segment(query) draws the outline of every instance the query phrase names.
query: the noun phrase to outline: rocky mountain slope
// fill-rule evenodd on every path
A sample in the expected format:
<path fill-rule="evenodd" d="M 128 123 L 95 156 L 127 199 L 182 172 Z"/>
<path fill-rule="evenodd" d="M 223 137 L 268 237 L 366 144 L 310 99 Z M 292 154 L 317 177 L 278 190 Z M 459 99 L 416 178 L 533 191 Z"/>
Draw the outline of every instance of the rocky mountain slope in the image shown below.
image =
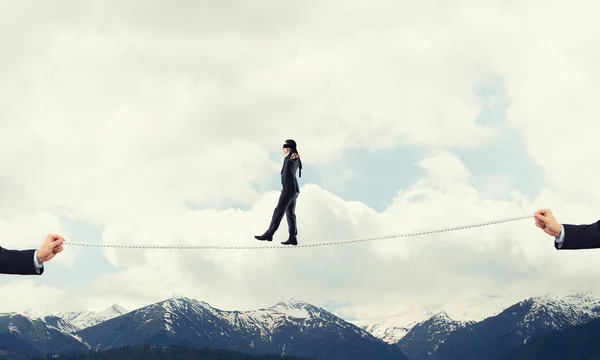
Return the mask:
<path fill-rule="evenodd" d="M 206 303 L 183 297 L 172 298 L 129 312 L 116 305 L 100 313 L 76 312 L 38 317 L 16 314 L 0 314 L 0 358 L 4 352 L 27 354 L 57 353 L 66 351 L 114 349 L 129 345 L 146 345 L 159 346 L 184 345 L 225 349 L 255 354 L 269 353 L 300 356 L 318 359 L 399 359 L 406 360 L 409 354 L 411 360 L 504 359 L 517 349 L 550 346 L 540 342 L 558 331 L 571 329 L 600 319 L 600 300 L 589 294 L 573 294 L 565 296 L 542 296 L 519 301 L 496 314 L 479 321 L 457 320 L 445 311 L 428 314 L 417 311 L 400 315 L 412 321 L 405 326 L 387 331 L 366 325 L 362 328 L 336 316 L 324 309 L 304 302 L 283 302 L 266 308 L 249 311 L 228 311 L 217 309 Z M 368 332 L 365 328 L 379 334 L 379 338 Z"/>
<path fill-rule="evenodd" d="M 18 314 L 2 314 L 0 317 L 0 349 L 6 351 L 24 354 L 42 354 L 50 352 L 59 352 L 65 349 L 74 350 L 86 350 L 90 348 L 77 337 L 41 319 L 36 319 L 26 316 Z M 70 325 L 59 319 L 52 319 L 55 324 L 61 324 L 69 328 Z"/>
<path fill-rule="evenodd" d="M 321 308 L 302 302 L 280 303 L 268 308 L 250 311 L 225 311 L 214 308 L 206 303 L 187 298 L 179 297 L 150 305 L 77 332 L 76 334 L 83 339 L 95 350 L 103 350 L 130 345 L 151 344 L 159 346 L 176 344 L 198 347 L 213 347 L 257 354 L 271 353 L 309 357 L 320 359 L 389 359 L 408 360 L 398 347 L 387 344 L 368 333 Z"/>
<path fill-rule="evenodd" d="M 442 345 L 453 332 L 476 323 L 473 321 L 468 322 L 462 321 L 457 321 L 450 318 L 444 311 L 440 311 L 424 321 L 417 324 L 401 339 L 397 343 L 402 349 L 412 360 L 421 359 L 426 359 L 437 352 L 438 348 Z"/>
<path fill-rule="evenodd" d="M 504 359 L 511 351 L 520 347 L 534 339 L 552 332 L 583 324 L 600 317 L 600 301 L 592 296 L 583 294 L 575 294 L 562 297 L 554 296 L 544 296 L 528 299 L 515 304 L 497 315 L 471 325 L 452 332 L 433 354 L 433 358 L 447 360 L 476 360 L 480 359 L 495 360 Z"/>
<path fill-rule="evenodd" d="M 596 319 L 586 324 L 575 326 L 543 336 L 528 342 L 523 346 L 518 349 L 513 351 L 505 360 L 561 360 L 565 359 L 574 360 L 591 360 L 600 359 L 600 319 Z"/>

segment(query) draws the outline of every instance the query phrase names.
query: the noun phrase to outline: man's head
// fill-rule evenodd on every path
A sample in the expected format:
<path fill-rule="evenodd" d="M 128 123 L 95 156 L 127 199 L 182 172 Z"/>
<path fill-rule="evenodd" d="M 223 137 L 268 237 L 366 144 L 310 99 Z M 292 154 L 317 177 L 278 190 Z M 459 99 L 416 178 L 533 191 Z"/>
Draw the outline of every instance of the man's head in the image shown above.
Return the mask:
<path fill-rule="evenodd" d="M 286 139 L 283 145 L 283 151 L 285 155 L 287 155 L 291 152 L 292 153 L 297 153 L 297 146 L 295 141 L 291 139 Z"/>

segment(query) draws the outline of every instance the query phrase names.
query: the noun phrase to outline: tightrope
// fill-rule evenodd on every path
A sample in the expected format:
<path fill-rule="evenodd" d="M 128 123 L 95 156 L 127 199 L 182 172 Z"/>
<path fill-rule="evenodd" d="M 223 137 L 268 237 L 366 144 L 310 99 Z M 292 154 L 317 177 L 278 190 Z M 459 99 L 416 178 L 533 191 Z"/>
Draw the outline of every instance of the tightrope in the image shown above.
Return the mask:
<path fill-rule="evenodd" d="M 146 245 L 142 244 L 138 245 L 120 244 L 91 243 L 64 241 L 65 245 L 92 247 L 138 249 L 168 249 L 183 250 L 202 249 L 225 250 L 248 250 L 261 249 L 284 248 L 298 248 L 317 247 L 365 242 L 389 239 L 394 238 L 418 236 L 454 231 L 458 230 L 485 226 L 503 223 L 532 218 L 535 217 L 532 215 L 522 216 L 502 219 L 476 223 L 467 225 L 415 232 L 369 238 L 312 243 L 295 245 L 296 246 L 275 244 L 269 245 L 233 245 L 229 246 L 217 245 L 186 245 L 182 246 L 172 245 Z"/>

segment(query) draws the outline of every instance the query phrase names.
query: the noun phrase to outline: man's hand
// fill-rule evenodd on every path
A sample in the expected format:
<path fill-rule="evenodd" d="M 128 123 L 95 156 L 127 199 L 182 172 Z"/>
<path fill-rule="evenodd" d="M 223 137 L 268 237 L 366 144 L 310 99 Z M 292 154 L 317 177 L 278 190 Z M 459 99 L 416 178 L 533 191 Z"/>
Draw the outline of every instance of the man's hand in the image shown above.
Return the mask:
<path fill-rule="evenodd" d="M 37 252 L 38 261 L 41 263 L 51 260 L 57 254 L 63 251 L 63 245 L 64 239 L 62 236 L 55 234 L 49 234 L 46 238 L 42 245 Z"/>
<path fill-rule="evenodd" d="M 550 209 L 541 209 L 535 212 L 535 222 L 536 226 L 542 229 L 547 234 L 555 237 L 559 237 L 561 233 L 561 226 L 554 216 Z"/>
<path fill-rule="evenodd" d="M 299 157 L 298 153 L 294 153 L 291 155 L 291 159 L 294 160 L 298 158 L 299 158 Z"/>

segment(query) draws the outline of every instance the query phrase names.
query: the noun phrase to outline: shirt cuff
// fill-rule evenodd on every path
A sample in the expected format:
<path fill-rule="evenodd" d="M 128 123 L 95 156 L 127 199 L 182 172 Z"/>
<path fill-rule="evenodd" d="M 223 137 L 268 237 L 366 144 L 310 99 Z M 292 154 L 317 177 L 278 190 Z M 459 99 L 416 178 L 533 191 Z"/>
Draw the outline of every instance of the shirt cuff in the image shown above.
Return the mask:
<path fill-rule="evenodd" d="M 37 253 L 37 249 L 34 253 L 34 265 L 37 272 L 39 274 L 42 267 L 43 267 L 43 263 L 40 263 L 38 260 Z"/>
<path fill-rule="evenodd" d="M 560 237 L 555 237 L 555 241 L 558 248 L 562 248 L 564 241 L 565 233 L 563 225 L 561 223 L 561 232 L 559 236 Z"/>

